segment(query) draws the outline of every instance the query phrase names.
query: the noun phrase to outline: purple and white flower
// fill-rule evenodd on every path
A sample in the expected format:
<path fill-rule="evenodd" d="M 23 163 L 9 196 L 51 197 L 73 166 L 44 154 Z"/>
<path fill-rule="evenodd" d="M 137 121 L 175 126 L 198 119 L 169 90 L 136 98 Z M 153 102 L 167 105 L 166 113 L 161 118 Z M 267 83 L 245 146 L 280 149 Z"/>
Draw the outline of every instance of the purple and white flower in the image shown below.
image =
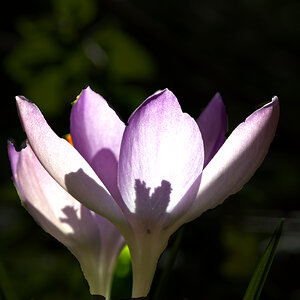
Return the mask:
<path fill-rule="evenodd" d="M 223 102 L 219 94 L 214 97 L 196 121 L 182 110 L 174 94 L 166 89 L 151 96 L 138 107 L 125 125 L 102 97 L 89 88 L 85 88 L 72 108 L 70 129 L 74 147 L 53 132 L 36 106 L 23 97 L 17 97 L 17 105 L 22 123 L 33 151 L 45 169 L 66 192 L 91 210 L 105 217 L 118 227 L 130 249 L 133 269 L 133 297 L 146 296 L 149 290 L 159 257 L 166 246 L 169 238 L 181 225 L 198 217 L 205 211 L 220 204 L 230 195 L 237 192 L 250 178 L 262 162 L 267 153 L 278 123 L 279 113 L 278 99 L 274 97 L 272 101 L 253 113 L 226 138 L 227 118 Z"/>
<path fill-rule="evenodd" d="M 89 285 L 91 294 L 101 295 L 105 296 L 107 300 L 110 299 L 110 294 L 115 265 L 118 257 L 125 243 L 123 238 L 117 229 L 106 219 L 86 208 L 61 187 L 49 174 L 41 164 L 28 144 L 18 153 L 13 145 L 10 141 L 8 144 L 8 150 L 13 176 L 13 180 L 18 191 L 23 204 L 32 216 L 42 228 L 53 236 L 68 248 L 78 260 Z"/>

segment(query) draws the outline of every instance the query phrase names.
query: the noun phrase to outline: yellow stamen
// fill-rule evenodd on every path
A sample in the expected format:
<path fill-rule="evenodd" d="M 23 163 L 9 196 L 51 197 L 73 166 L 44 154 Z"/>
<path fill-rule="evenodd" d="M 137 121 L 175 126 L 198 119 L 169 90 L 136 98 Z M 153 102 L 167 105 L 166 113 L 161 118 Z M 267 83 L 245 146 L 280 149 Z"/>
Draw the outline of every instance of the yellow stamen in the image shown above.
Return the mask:
<path fill-rule="evenodd" d="M 65 137 L 65 138 L 73 147 L 73 144 L 72 139 L 70 134 L 66 134 Z"/>

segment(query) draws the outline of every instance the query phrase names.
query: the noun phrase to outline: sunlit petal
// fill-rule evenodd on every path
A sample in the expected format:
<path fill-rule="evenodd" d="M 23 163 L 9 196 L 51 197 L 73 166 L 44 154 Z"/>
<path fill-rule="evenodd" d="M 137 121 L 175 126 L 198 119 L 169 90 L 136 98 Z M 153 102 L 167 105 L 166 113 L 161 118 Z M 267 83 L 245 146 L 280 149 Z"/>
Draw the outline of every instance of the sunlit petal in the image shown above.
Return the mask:
<path fill-rule="evenodd" d="M 83 271 L 90 286 L 91 293 L 96 294 L 109 295 L 110 291 L 114 267 L 119 253 L 124 245 L 124 241 L 121 235 L 118 231 L 109 221 L 89 210 L 77 201 L 54 180 L 39 162 L 29 145 L 20 152 L 16 151 L 12 143 L 9 143 L 9 156 L 13 173 L 13 178 L 18 190 L 24 205 L 33 217 L 41 226 L 45 230 L 66 246 L 76 256 L 80 263 Z"/>
<path fill-rule="evenodd" d="M 132 115 L 125 130 L 121 147 L 119 170 L 119 188 L 124 201 L 132 213 L 146 215 L 152 213 L 158 215 L 165 213 L 172 213 L 177 206 L 183 212 L 194 198 L 196 189 L 186 194 L 189 189 L 201 174 L 204 156 L 202 138 L 196 122 L 187 114 L 183 113 L 177 100 L 173 93 L 167 89 L 148 98 Z"/>
<path fill-rule="evenodd" d="M 77 150 L 73 147 L 64 139 L 60 138 L 54 133 L 45 120 L 41 113 L 35 105 L 23 97 L 16 97 L 18 109 L 22 123 L 30 144 L 34 152 L 44 167 L 54 179 L 74 197 L 89 208 L 117 223 L 123 221 L 123 215 L 119 207 L 96 174 L 83 157 L 79 154 Z"/>
<path fill-rule="evenodd" d="M 78 151 L 88 162 L 115 199 L 120 197 L 117 185 L 117 173 L 121 140 L 125 127 L 124 123 L 121 121 L 114 111 L 100 95 L 94 92 L 88 87 L 82 91 L 72 108 L 70 120 L 70 130 L 74 146 Z"/>
<path fill-rule="evenodd" d="M 214 157 L 209 163 L 203 171 L 202 175 L 202 179 L 196 200 L 195 201 L 185 216 L 185 221 L 191 220 L 197 217 L 203 212 L 220 204 L 230 195 L 237 192 L 251 177 L 262 162 L 268 151 L 270 144 L 273 139 L 276 129 L 279 117 L 279 105 L 277 97 L 274 97 L 271 102 L 256 111 L 252 114 L 234 130 Z"/>

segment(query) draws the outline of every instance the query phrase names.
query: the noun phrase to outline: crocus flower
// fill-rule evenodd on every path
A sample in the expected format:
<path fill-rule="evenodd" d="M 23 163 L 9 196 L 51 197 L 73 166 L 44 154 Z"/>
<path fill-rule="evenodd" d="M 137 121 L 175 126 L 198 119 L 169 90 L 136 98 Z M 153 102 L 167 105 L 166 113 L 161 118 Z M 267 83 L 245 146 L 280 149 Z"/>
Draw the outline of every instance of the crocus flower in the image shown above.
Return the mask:
<path fill-rule="evenodd" d="M 29 144 L 18 153 L 13 145 L 10 141 L 8 144 L 8 150 L 14 182 L 23 203 L 26 208 L 36 221 L 40 224 L 42 228 L 53 236 L 68 248 L 78 260 L 84 273 L 89 285 L 91 294 L 102 295 L 109 299 L 115 264 L 120 252 L 124 245 L 124 239 L 116 228 L 109 221 L 86 208 L 62 188 L 49 174 L 37 159 Z"/>
<path fill-rule="evenodd" d="M 147 296 L 159 257 L 166 246 L 169 238 L 181 225 L 198 217 L 205 211 L 221 203 L 231 194 L 235 193 L 247 182 L 264 159 L 275 133 L 279 115 L 278 99 L 274 97 L 271 102 L 256 111 L 237 127 L 225 141 L 227 118 L 221 97 L 217 94 L 202 113 L 197 121 L 182 111 L 174 94 L 166 89 L 151 96 L 142 103 L 131 116 L 126 126 L 101 96 L 86 87 L 72 108 L 70 129 L 74 147 L 70 146 L 65 140 L 60 138 L 53 132 L 36 106 L 23 97 L 17 97 L 17 104 L 22 123 L 32 149 L 44 167 L 61 186 L 76 199 L 90 209 L 107 218 L 118 227 L 125 239 L 131 253 L 133 272 L 133 297 Z"/>

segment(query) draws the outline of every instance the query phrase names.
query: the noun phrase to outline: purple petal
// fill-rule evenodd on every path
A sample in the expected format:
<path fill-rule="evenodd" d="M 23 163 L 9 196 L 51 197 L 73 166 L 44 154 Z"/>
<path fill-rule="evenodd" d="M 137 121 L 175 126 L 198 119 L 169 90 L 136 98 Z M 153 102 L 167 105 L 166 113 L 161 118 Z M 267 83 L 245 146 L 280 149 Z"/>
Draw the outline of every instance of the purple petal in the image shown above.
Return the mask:
<path fill-rule="evenodd" d="M 81 204 L 77 201 L 58 184 L 47 172 L 40 163 L 34 154 L 29 145 L 19 153 L 19 160 L 16 172 L 16 180 L 18 183 L 19 190 L 23 196 L 22 199 L 25 205 L 33 216 L 43 228 L 67 246 L 71 246 L 71 240 L 68 240 L 68 234 L 78 234 L 78 225 L 75 220 L 79 220 L 79 216 L 77 216 L 78 210 L 80 211 Z M 63 209 L 70 206 L 73 210 L 75 216 L 72 220 L 70 217 L 68 222 L 63 220 L 67 217 Z"/>
<path fill-rule="evenodd" d="M 154 215 L 159 216 L 165 213 L 173 213 L 175 209 L 182 213 L 194 199 L 196 188 L 188 193 L 187 192 L 200 175 L 202 170 L 204 155 L 201 134 L 195 121 L 187 114 L 183 114 L 176 97 L 167 89 L 159 93 L 152 95 L 139 107 L 131 117 L 124 133 L 121 148 L 119 167 L 119 188 L 124 201 L 130 211 L 141 215 L 145 218 Z"/>
<path fill-rule="evenodd" d="M 19 152 L 15 150 L 14 144 L 10 141 L 8 141 L 8 153 L 10 161 L 13 177 L 15 178 L 17 167 L 18 162 L 19 158 Z"/>
<path fill-rule="evenodd" d="M 54 133 L 45 120 L 41 113 L 35 105 L 23 97 L 16 97 L 19 114 L 30 144 L 34 152 L 44 167 L 54 179 L 74 197 L 90 209 L 108 218 L 116 223 L 125 221 L 123 215 L 120 209 L 103 184 L 93 170 L 82 156 L 78 152 L 75 148 L 68 143 L 65 139 L 60 138 Z"/>
<path fill-rule="evenodd" d="M 187 213 L 183 222 L 189 221 L 197 217 L 203 212 L 220 204 L 230 195 L 239 191 L 244 184 L 248 181 L 262 162 L 268 151 L 270 144 L 274 137 L 279 117 L 279 105 L 277 97 L 274 97 L 271 102 L 256 111 L 252 114 L 242 123 L 235 129 L 203 171 L 202 178 L 199 191 L 195 201 Z"/>
<path fill-rule="evenodd" d="M 218 92 L 212 99 L 203 111 L 197 120 L 197 123 L 200 129 L 202 135 L 204 146 L 205 157 L 204 168 L 212 158 L 223 144 L 225 140 L 225 135 L 227 131 L 227 116 L 224 104 L 221 97 Z"/>
<path fill-rule="evenodd" d="M 70 249 L 79 261 L 87 279 L 92 293 L 98 293 L 108 295 L 113 274 L 113 271 L 118 254 L 124 245 L 124 241 L 121 235 L 115 227 L 107 220 L 84 207 L 60 186 L 49 174 L 40 163 L 31 149 L 29 145 L 20 152 L 16 151 L 11 143 L 9 145 L 9 154 L 11 161 L 12 170 L 15 175 L 14 177 L 24 204 L 27 209 L 36 221 L 40 224 L 42 228 L 53 236 Z M 18 162 L 17 167 L 14 161 L 18 157 Z"/>
<path fill-rule="evenodd" d="M 15 185 L 19 193 L 21 198 L 23 198 L 22 190 L 20 189 L 18 181 L 17 169 L 19 158 L 19 156 L 20 152 L 16 151 L 16 150 L 13 143 L 10 141 L 8 141 L 8 154 L 10 162 L 10 164 L 12 172 L 12 177 Z"/>
<path fill-rule="evenodd" d="M 73 107 L 71 112 L 70 123 L 70 127 L 71 135 L 74 146 L 78 151 L 88 162 L 115 199 L 120 199 L 119 192 L 117 185 L 117 172 L 121 140 L 125 128 L 124 124 L 101 96 L 94 92 L 88 87 L 80 95 Z"/>

